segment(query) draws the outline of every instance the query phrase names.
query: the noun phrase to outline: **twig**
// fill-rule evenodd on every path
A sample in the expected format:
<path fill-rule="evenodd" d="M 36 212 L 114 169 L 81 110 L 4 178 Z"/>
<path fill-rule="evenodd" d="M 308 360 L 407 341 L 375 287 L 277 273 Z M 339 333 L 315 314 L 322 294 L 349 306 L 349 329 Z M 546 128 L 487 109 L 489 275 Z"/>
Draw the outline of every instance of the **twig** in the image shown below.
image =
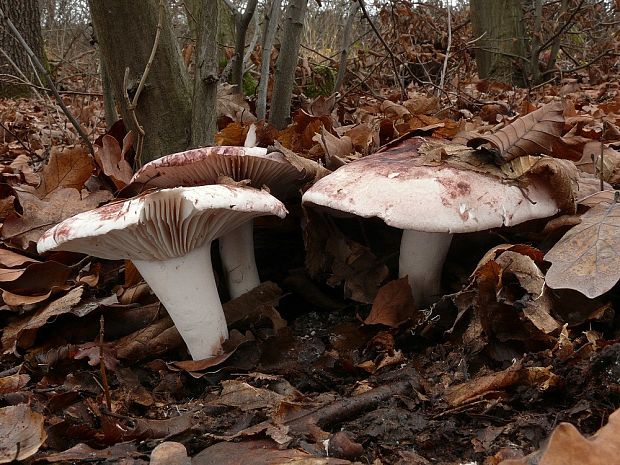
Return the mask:
<path fill-rule="evenodd" d="M 361 10 L 364 16 L 380 41 L 388 53 L 390 57 L 391 61 L 395 74 L 395 78 L 400 86 L 402 95 L 402 99 L 405 99 L 407 94 L 396 63 L 396 58 L 394 54 L 374 24 L 367 11 L 365 7 L 364 0 L 358 0 Z"/>
<path fill-rule="evenodd" d="M 445 56 L 439 85 L 441 89 L 441 91 L 445 92 L 444 88 L 444 84 L 447 71 L 449 57 L 451 49 L 452 36 L 451 13 L 451 0 L 448 0 L 446 5 L 447 9 L 447 18 L 448 36 L 448 40 L 446 50 L 446 54 Z"/>
<path fill-rule="evenodd" d="M 599 175 L 600 181 L 600 190 L 603 191 L 604 189 L 604 148 L 605 148 L 604 144 L 606 125 L 607 122 L 604 119 L 602 122 L 602 130 L 600 138 L 600 171 Z"/>
<path fill-rule="evenodd" d="M 29 152 L 30 155 L 36 155 L 36 153 L 26 146 L 24 142 L 20 139 L 18 135 L 13 132 L 6 126 L 1 122 L 0 123 L 0 127 L 5 131 L 15 138 L 22 147 Z"/>
<path fill-rule="evenodd" d="M 64 103 L 61 96 L 56 88 L 52 79 L 32 50 L 28 45 L 11 20 L 5 14 L 1 7 L 0 9 L 0 19 L 4 20 L 17 40 L 24 49 L 34 64 L 37 70 L 40 74 L 44 75 L 49 84 L 50 88 L 63 112 L 67 117 L 76 130 L 79 135 L 87 146 L 94 159 L 94 149 L 90 141 L 75 118 L 68 109 Z"/>
<path fill-rule="evenodd" d="M 138 140 L 135 159 L 139 167 L 141 164 L 141 157 L 145 134 L 144 128 L 140 125 L 135 112 L 140 95 L 145 85 L 146 79 L 153 63 L 158 46 L 163 22 L 164 2 L 160 0 L 158 21 L 156 29 L 156 33 L 151 53 L 144 69 L 137 89 L 132 99 L 130 99 L 128 91 L 128 85 L 129 67 L 126 68 L 123 81 L 124 95 L 127 107 L 131 114 L 138 131 Z"/>
<path fill-rule="evenodd" d="M 111 411 L 111 398 L 108 381 L 107 380 L 107 374 L 104 361 L 104 349 L 103 351 L 104 343 L 104 317 L 102 314 L 100 317 L 99 344 L 99 348 L 100 370 L 102 382 L 107 409 Z"/>
<path fill-rule="evenodd" d="M 35 90 L 40 90 L 49 93 L 53 91 L 49 88 L 32 83 L 25 80 L 17 76 L 9 74 L 0 74 L 0 78 L 11 78 L 20 84 L 33 88 Z M 104 95 L 102 93 L 92 92 L 74 91 L 70 90 L 58 90 L 58 93 L 62 95 L 74 95 L 94 97 L 101 97 Z M 0 48 L 0 54 L 2 51 Z"/>

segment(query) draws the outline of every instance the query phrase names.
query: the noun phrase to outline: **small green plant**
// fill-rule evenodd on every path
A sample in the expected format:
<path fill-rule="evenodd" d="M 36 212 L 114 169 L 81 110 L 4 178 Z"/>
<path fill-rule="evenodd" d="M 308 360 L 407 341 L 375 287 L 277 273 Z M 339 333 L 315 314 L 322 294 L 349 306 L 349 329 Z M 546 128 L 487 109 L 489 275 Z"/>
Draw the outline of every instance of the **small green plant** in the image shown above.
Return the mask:
<path fill-rule="evenodd" d="M 312 68 L 312 81 L 305 86 L 304 93 L 308 98 L 315 98 L 319 96 L 327 96 L 333 93 L 336 77 L 336 71 L 330 67 L 322 65 L 318 65 Z"/>
<path fill-rule="evenodd" d="M 258 82 L 250 73 L 246 72 L 243 76 L 243 89 L 244 95 L 249 96 L 255 95 L 258 84 Z"/>

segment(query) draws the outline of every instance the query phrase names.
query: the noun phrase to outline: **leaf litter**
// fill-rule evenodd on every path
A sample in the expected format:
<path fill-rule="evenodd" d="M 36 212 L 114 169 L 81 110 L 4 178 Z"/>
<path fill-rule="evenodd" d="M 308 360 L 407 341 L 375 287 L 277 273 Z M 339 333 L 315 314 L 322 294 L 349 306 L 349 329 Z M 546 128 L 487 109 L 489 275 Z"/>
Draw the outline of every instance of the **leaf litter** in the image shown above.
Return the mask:
<path fill-rule="evenodd" d="M 0 276 L 3 356 L 0 360 L 0 395 L 5 426 L 21 425 L 0 438 L 6 462 L 28 456 L 44 462 L 78 461 L 136 463 L 251 463 L 347 464 L 462 463 L 469 460 L 485 464 L 560 463 L 612 463 L 617 454 L 617 408 L 620 404 L 620 381 L 617 315 L 616 203 L 612 190 L 594 195 L 602 180 L 618 187 L 618 108 L 614 100 L 592 103 L 600 90 L 585 87 L 570 100 L 538 107 L 525 99 L 512 107 L 501 101 L 474 106 L 464 103 L 449 117 L 438 98 L 412 90 L 403 103 L 390 96 L 349 95 L 338 102 L 318 99 L 294 111 L 292 124 L 281 132 L 257 122 L 257 144 L 278 146 L 290 161 L 318 177 L 389 144 L 405 144 L 408 136 L 423 136 L 427 143 L 424 163 L 453 163 L 497 175 L 508 182 L 521 182 L 529 176 L 542 177 L 570 217 L 545 230 L 546 221 L 464 237 L 462 252 L 449 256 L 443 279 L 448 292 L 433 308 L 416 309 L 406 280 L 397 278 L 399 232 L 376 222 L 306 216 L 303 233 L 293 220 L 280 230 L 271 223 L 256 232 L 259 267 L 267 280 L 256 290 L 224 305 L 232 339 L 223 356 L 203 361 L 190 361 L 174 324 L 128 262 L 113 262 L 71 254 L 39 256 L 32 246 L 42 232 L 67 217 L 111 200 L 132 176 L 131 135 L 103 135 L 94 160 L 77 144 L 76 135 L 42 131 L 37 123 L 22 130 L 31 135 L 32 154 L 11 140 L 2 170 Z M 254 119 L 247 101 L 221 87 L 219 142 L 242 145 Z M 486 143 L 503 165 L 488 164 L 488 154 L 456 144 Z M 482 96 L 473 82 L 467 91 Z M 292 208 L 295 221 L 303 214 Z M 48 156 L 44 144 L 53 144 Z"/>

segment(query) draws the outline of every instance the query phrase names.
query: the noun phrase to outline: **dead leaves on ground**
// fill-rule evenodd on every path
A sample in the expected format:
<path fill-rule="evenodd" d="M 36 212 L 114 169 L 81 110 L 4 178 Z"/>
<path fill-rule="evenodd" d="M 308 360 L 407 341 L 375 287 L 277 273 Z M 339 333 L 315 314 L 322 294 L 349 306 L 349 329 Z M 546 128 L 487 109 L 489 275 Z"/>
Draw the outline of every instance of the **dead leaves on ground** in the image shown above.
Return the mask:
<path fill-rule="evenodd" d="M 544 258 L 553 264 L 546 274 L 546 283 L 553 288 L 566 288 L 576 290 L 591 298 L 599 296 L 611 289 L 620 279 L 620 218 L 620 204 L 614 200 L 610 203 L 599 203 L 581 216 L 581 223 L 570 230 L 548 251 Z"/>

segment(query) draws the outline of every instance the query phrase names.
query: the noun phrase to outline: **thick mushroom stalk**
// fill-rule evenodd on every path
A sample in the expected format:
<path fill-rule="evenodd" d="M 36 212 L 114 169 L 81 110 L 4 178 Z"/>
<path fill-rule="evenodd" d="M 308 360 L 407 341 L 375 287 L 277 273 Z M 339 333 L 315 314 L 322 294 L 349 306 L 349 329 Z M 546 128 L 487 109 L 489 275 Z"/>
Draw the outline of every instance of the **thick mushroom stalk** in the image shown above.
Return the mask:
<path fill-rule="evenodd" d="M 134 264 L 142 276 L 165 307 L 184 341 L 193 359 L 201 359 L 211 357 L 221 352 L 222 343 L 228 338 L 228 331 L 222 306 L 219 297 L 211 264 L 210 250 L 211 242 L 206 242 L 201 246 L 182 256 L 159 261 L 151 260 L 133 260 Z"/>
<path fill-rule="evenodd" d="M 230 296 L 233 299 L 242 295 L 260 285 L 260 280 L 256 264 L 254 252 L 253 229 L 253 221 L 249 221 L 236 229 L 220 237 L 219 242 L 220 254 Z"/>
<path fill-rule="evenodd" d="M 407 276 L 416 305 L 421 309 L 436 301 L 441 294 L 441 275 L 444 263 L 451 244 L 452 234 L 448 233 L 433 233 L 411 230 L 404 230 L 400 245 L 399 268 L 399 277 Z"/>

